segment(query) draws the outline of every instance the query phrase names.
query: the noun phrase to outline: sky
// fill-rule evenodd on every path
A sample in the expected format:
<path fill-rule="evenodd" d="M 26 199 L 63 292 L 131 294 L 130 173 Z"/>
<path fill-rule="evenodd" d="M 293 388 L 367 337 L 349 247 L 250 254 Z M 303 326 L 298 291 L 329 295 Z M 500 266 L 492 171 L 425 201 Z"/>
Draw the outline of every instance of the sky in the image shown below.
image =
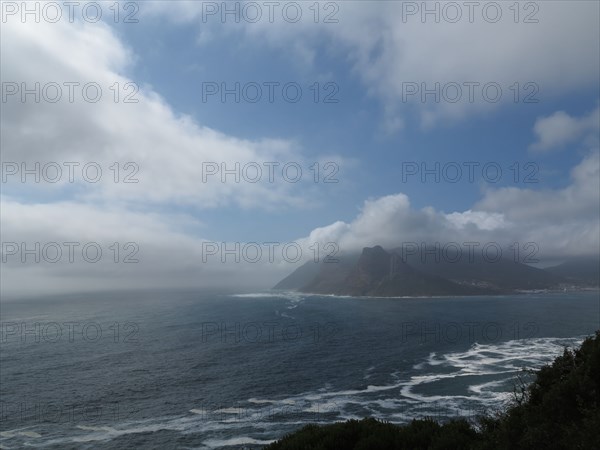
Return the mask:
<path fill-rule="evenodd" d="M 0 35 L 2 193 L 0 197 L 2 250 L 1 293 L 5 296 L 85 290 L 173 287 L 267 289 L 304 261 L 374 245 L 394 247 L 407 243 L 477 243 L 482 248 L 493 242 L 506 250 L 509 245 L 547 265 L 575 256 L 597 255 L 600 250 L 600 7 L 597 1 L 507 2 L 203 2 L 199 1 L 83 2 L 76 7 L 63 2 L 3 2 Z"/>

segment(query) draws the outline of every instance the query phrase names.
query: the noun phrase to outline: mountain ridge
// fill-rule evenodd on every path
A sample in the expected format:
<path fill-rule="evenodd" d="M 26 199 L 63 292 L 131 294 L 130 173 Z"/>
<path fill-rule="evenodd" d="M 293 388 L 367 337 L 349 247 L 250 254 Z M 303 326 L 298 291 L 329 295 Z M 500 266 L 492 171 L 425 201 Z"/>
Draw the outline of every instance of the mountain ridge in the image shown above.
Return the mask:
<path fill-rule="evenodd" d="M 427 252 L 415 252 L 407 256 L 397 248 L 387 251 L 377 244 L 373 247 L 364 247 L 363 251 L 339 257 L 336 262 L 307 262 L 278 283 L 273 289 L 278 290 L 292 290 L 300 292 L 327 295 L 369 296 L 378 297 L 476 295 L 495 295 L 516 293 L 535 290 L 555 290 L 563 288 L 570 283 L 581 287 L 594 284 L 561 275 L 561 266 L 557 266 L 554 271 L 536 268 L 522 263 L 504 258 L 491 261 L 478 257 L 462 260 L 435 259 Z M 572 265 L 565 265 L 566 268 L 572 271 Z"/>

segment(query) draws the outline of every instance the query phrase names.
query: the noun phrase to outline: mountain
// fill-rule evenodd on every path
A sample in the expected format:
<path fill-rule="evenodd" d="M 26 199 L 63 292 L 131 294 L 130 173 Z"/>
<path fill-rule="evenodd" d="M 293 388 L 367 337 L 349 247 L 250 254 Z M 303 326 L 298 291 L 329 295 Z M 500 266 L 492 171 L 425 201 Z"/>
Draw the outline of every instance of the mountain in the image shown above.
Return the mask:
<path fill-rule="evenodd" d="M 358 262 L 360 254 L 351 254 L 344 256 L 339 256 L 336 262 L 322 262 L 319 266 L 319 273 L 311 280 L 302 286 L 299 290 L 303 292 L 319 293 L 324 294 L 340 294 L 340 288 L 347 283 L 347 278 L 353 268 Z"/>
<path fill-rule="evenodd" d="M 415 269 L 404 262 L 395 254 L 386 252 L 381 246 L 370 248 L 365 248 L 356 263 L 344 279 L 342 284 L 338 285 L 334 294 L 358 296 L 398 296 L 463 295 L 483 293 L 480 289 L 470 286 L 462 286 L 438 276 L 428 274 Z"/>
<path fill-rule="evenodd" d="M 309 261 L 304 264 L 278 283 L 273 289 L 280 290 L 299 290 L 310 283 L 319 273 L 321 269 L 320 264 L 313 261 Z"/>
<path fill-rule="evenodd" d="M 572 258 L 559 265 L 545 269 L 547 271 L 563 278 L 569 283 L 580 285 L 595 286 L 600 286 L 600 257 L 596 256 L 597 257 L 586 257 Z"/>
<path fill-rule="evenodd" d="M 455 262 L 451 256 L 435 258 L 436 252 L 427 253 L 418 251 L 406 257 L 407 263 L 419 270 L 435 276 L 441 276 L 459 284 L 472 284 L 498 291 L 509 292 L 519 290 L 530 290 L 555 288 L 564 281 L 560 275 L 540 269 L 503 257 L 496 261 L 486 261 L 480 252 L 475 252 L 471 255 L 458 255 Z M 401 254 L 401 249 L 394 249 L 394 253 Z"/>
<path fill-rule="evenodd" d="M 482 258 L 464 259 L 457 261 L 437 261 L 429 255 L 416 254 L 403 259 L 399 249 L 387 251 L 380 246 L 365 247 L 360 254 L 347 255 L 339 258 L 337 262 L 306 263 L 276 285 L 273 289 L 295 290 L 308 293 L 359 296 L 379 296 L 383 297 L 410 296 L 481 295 L 510 293 L 522 290 L 558 288 L 565 280 L 559 275 L 509 260 L 503 259 L 493 262 L 486 262 Z"/>

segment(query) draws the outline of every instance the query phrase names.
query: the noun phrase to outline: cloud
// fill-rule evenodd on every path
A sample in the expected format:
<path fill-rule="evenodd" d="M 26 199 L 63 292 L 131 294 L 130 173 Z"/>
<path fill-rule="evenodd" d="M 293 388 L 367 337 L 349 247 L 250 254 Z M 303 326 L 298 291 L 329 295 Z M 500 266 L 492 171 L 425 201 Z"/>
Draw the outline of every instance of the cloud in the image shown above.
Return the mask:
<path fill-rule="evenodd" d="M 336 23 L 315 22 L 312 9 L 304 8 L 302 21 L 289 23 L 276 13 L 271 23 L 265 11 L 261 20 L 251 23 L 242 19 L 236 24 L 232 15 L 224 21 L 219 13 L 201 20 L 203 3 L 154 4 L 148 16 L 166 16 L 178 23 L 187 22 L 213 34 L 243 33 L 245 44 L 268 45 L 288 55 L 292 63 L 318 72 L 314 56 L 321 51 L 344 58 L 369 95 L 379 100 L 382 106 L 382 129 L 388 133 L 400 130 L 407 118 L 415 117 L 424 128 L 463 120 L 492 112 L 498 108 L 533 100 L 544 101 L 596 87 L 599 76 L 600 44 L 597 34 L 598 3 L 585 1 L 530 3 L 520 6 L 518 17 L 513 5 L 500 3 L 500 20 L 492 23 L 495 12 L 478 3 L 470 13 L 469 7 L 460 2 L 451 2 L 460 7 L 461 19 L 453 23 L 445 2 L 334 2 L 339 8 L 335 15 Z M 502 89 L 498 101 L 491 101 L 496 97 L 494 85 L 484 89 L 486 83 L 496 83 Z M 438 8 L 438 18 L 431 14 L 422 19 L 422 10 Z M 417 83 L 418 93 L 408 96 L 408 83 Z M 424 88 L 439 92 L 437 102 L 434 94 L 423 97 Z M 468 82 L 476 83 L 471 101 Z M 413 5 L 419 11 L 411 16 L 406 10 Z M 457 83 L 462 91 L 459 97 L 451 83 Z M 458 98 L 456 102 L 446 100 Z"/>
<path fill-rule="evenodd" d="M 310 207 L 310 175 L 303 176 L 300 182 L 290 183 L 282 174 L 285 163 L 297 164 L 306 170 L 313 163 L 305 158 L 299 143 L 275 136 L 251 140 L 238 138 L 201 125 L 188 116 L 177 114 L 165 100 L 149 86 L 138 86 L 126 75 L 136 56 L 118 38 L 110 27 L 101 23 L 24 23 L 9 21 L 2 30 L 3 80 L 19 91 L 3 102 L 2 127 L 3 162 L 26 163 L 29 168 L 36 164 L 75 162 L 82 166 L 90 162 L 97 163 L 105 172 L 98 183 L 85 183 L 78 189 L 64 189 L 68 183 L 66 175 L 56 184 L 28 185 L 28 189 L 60 190 L 61 195 L 73 194 L 72 200 L 129 203 L 139 208 L 145 205 L 170 207 L 176 205 L 201 209 L 229 206 L 264 209 Z M 130 161 L 139 166 L 138 183 L 115 183 L 110 167 L 117 161 L 121 166 Z M 202 177 L 211 162 L 217 165 L 218 174 Z M 37 82 L 39 98 L 30 93 L 21 101 L 23 89 L 34 89 Z M 224 169 L 236 171 L 240 182 L 233 173 L 222 182 Z M 274 177 L 269 176 L 271 162 L 276 163 Z M 58 96 L 59 91 L 63 96 L 56 102 L 44 101 Z M 343 157 L 332 159 L 343 165 Z M 18 176 L 9 179 L 18 184 Z M 70 102 L 69 85 L 73 90 Z"/>
<path fill-rule="evenodd" d="M 558 111 L 551 115 L 546 117 L 538 118 L 534 126 L 534 131 L 537 140 L 530 147 L 531 150 L 541 152 L 547 152 L 551 150 L 558 149 L 580 139 L 581 137 L 586 136 L 589 144 L 591 144 L 595 138 L 597 144 L 598 135 L 600 132 L 600 107 L 597 107 L 595 110 L 586 115 L 577 118 L 569 115 L 563 111 Z"/>
<path fill-rule="evenodd" d="M 472 225 L 481 230 L 492 231 L 500 229 L 508 225 L 503 214 L 499 213 L 489 213 L 481 211 L 476 211 L 468 210 L 462 213 L 451 213 L 446 216 L 447 219 L 457 227 L 464 228 Z"/>
<path fill-rule="evenodd" d="M 472 208 L 463 212 L 444 213 L 429 207 L 418 210 L 411 207 L 408 197 L 401 193 L 365 201 L 356 218 L 349 223 L 339 221 L 327 226 L 316 229 L 299 242 L 312 243 L 337 242 L 341 250 L 349 252 L 358 251 L 367 246 L 380 245 L 391 248 L 407 243 L 439 243 L 443 246 L 451 242 L 461 244 L 468 242 L 477 242 L 483 245 L 494 242 L 506 248 L 516 242 L 522 246 L 533 241 L 539 248 L 538 258 L 545 260 L 554 260 L 571 256 L 596 255 L 600 252 L 600 160 L 599 153 L 596 149 L 586 156 L 571 172 L 572 184 L 562 189 L 531 190 L 513 187 L 488 190 Z"/>
<path fill-rule="evenodd" d="M 214 244 L 188 231 L 199 224 L 187 215 L 163 215 L 129 210 L 118 206 L 103 208 L 74 202 L 34 203 L 23 204 L 3 196 L 0 203 L 2 234 L 2 266 L 1 277 L 2 295 L 17 296 L 36 294 L 126 289 L 176 288 L 217 289 L 263 288 L 273 285 L 290 270 L 283 258 L 282 246 L 275 247 L 271 261 L 265 248 L 265 256 L 255 262 L 250 261 L 255 256 L 249 253 L 247 259 L 239 252 L 237 263 L 234 255 L 228 255 L 223 263 L 224 250 L 208 256 L 207 244 Z M 223 249 L 235 249 L 235 243 L 219 243 L 215 244 Z"/>
<path fill-rule="evenodd" d="M 391 248 L 410 242 L 446 243 L 451 242 L 465 242 L 477 238 L 484 239 L 499 235 L 490 231 L 497 231 L 505 222 L 502 214 L 471 210 L 446 214 L 429 207 L 418 210 L 413 209 L 407 196 L 403 192 L 365 201 L 356 218 L 351 223 L 337 222 L 327 227 L 315 229 L 303 242 L 310 243 L 319 241 L 323 244 L 330 242 L 338 243 L 341 251 L 348 252 L 360 251 L 365 246 L 381 245 L 387 248 Z"/>

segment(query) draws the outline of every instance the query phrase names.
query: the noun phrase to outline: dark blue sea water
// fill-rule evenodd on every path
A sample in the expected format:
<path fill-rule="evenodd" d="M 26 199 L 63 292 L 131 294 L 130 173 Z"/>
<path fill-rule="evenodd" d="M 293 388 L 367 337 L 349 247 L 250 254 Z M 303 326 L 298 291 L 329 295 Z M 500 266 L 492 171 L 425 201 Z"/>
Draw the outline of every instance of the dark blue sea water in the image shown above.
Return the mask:
<path fill-rule="evenodd" d="M 1 312 L 0 383 L 1 405 L 0 448 L 258 448 L 309 422 L 327 422 L 373 416 L 400 423 L 428 415 L 444 420 L 455 416 L 470 417 L 499 409 L 509 401 L 516 377 L 523 368 L 538 368 L 562 352 L 564 346 L 575 346 L 599 328 L 600 304 L 598 292 L 462 298 L 349 298 L 267 293 L 236 295 L 181 292 L 102 294 L 43 298 L 2 303 Z"/>

